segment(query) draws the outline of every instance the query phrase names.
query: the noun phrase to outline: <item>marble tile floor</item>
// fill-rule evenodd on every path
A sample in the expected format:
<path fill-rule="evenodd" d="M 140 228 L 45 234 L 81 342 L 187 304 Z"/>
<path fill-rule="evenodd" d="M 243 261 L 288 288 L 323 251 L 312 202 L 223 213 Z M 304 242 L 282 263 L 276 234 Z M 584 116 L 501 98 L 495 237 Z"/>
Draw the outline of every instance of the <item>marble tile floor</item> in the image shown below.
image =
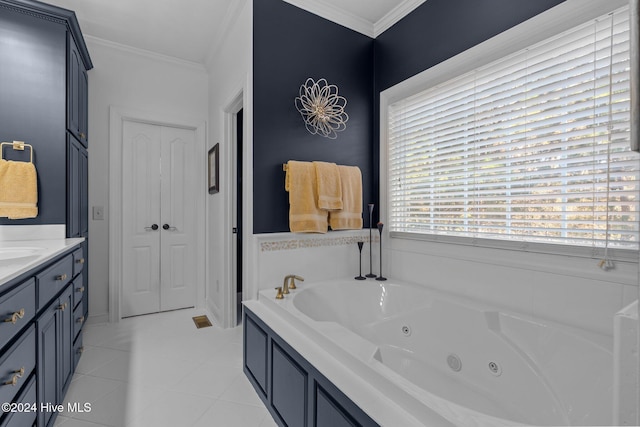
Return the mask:
<path fill-rule="evenodd" d="M 216 326 L 196 329 L 192 316 L 204 314 L 201 310 L 188 309 L 124 319 L 116 324 L 89 324 L 85 326 L 83 340 L 85 350 L 68 390 L 64 404 L 65 409 L 69 403 L 82 407 L 90 403 L 90 411 L 64 412 L 57 417 L 55 427 L 266 427 L 277 426 L 242 372 L 242 326 L 225 330 Z"/>

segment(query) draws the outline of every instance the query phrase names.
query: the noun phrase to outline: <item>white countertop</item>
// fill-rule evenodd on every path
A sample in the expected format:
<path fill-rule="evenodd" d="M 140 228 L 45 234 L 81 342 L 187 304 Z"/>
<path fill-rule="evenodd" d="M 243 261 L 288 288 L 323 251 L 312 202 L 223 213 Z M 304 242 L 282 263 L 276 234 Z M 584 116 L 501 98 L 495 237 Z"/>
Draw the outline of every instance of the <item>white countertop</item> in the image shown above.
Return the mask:
<path fill-rule="evenodd" d="M 64 239 L 32 240 L 12 240 L 0 241 L 0 287 L 13 279 L 30 270 L 35 268 L 84 241 L 84 238 L 68 238 Z M 13 247 L 17 251 L 24 248 L 33 249 L 33 254 L 26 256 L 15 258 L 3 259 L 1 252 L 5 252 L 9 253 Z"/>

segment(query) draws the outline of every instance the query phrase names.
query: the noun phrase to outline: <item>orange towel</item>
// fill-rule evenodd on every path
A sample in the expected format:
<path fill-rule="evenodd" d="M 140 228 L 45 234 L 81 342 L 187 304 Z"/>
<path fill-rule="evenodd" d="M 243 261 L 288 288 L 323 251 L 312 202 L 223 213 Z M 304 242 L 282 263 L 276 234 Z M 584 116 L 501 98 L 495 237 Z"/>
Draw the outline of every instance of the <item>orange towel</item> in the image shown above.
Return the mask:
<path fill-rule="evenodd" d="M 343 205 L 343 209 L 338 211 L 331 211 L 329 214 L 330 225 L 333 230 L 356 229 L 361 229 L 363 225 L 362 212 L 362 177 L 360 169 L 355 166 L 338 166 L 341 182 L 341 189 Z"/>
<path fill-rule="evenodd" d="M 314 161 L 313 163 L 315 167 L 317 184 L 317 207 L 321 209 L 332 210 L 338 210 L 343 208 L 342 193 L 342 188 L 340 178 L 340 174 L 337 165 L 333 163 Z"/>
<path fill-rule="evenodd" d="M 305 232 L 326 233 L 328 229 L 328 212 L 318 208 L 316 204 L 317 196 L 317 188 L 315 168 L 312 162 L 289 161 L 285 179 L 285 190 L 289 192 L 289 218 L 290 230 L 293 232 Z"/>
<path fill-rule="evenodd" d="M 29 162 L 8 161 L 0 158 L 0 217 L 7 217 L 11 219 L 35 218 L 38 214 L 37 203 L 37 176 L 35 166 Z"/>

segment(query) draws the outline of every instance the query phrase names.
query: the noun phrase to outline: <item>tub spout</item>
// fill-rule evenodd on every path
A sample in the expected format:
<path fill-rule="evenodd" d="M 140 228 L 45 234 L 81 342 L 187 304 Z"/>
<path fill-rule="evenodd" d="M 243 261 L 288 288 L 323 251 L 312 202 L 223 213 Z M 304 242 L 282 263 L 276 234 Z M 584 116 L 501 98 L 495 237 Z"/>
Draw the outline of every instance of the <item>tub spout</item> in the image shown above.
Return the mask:
<path fill-rule="evenodd" d="M 301 277 L 296 275 L 286 275 L 284 279 L 282 289 L 283 289 L 282 293 L 285 294 L 290 294 L 289 290 L 292 289 L 296 289 L 295 280 L 304 281 L 304 278 Z"/>
<path fill-rule="evenodd" d="M 300 276 L 296 275 L 290 275 L 289 289 L 296 289 L 297 287 L 295 283 L 295 280 L 302 281 L 305 279 Z"/>

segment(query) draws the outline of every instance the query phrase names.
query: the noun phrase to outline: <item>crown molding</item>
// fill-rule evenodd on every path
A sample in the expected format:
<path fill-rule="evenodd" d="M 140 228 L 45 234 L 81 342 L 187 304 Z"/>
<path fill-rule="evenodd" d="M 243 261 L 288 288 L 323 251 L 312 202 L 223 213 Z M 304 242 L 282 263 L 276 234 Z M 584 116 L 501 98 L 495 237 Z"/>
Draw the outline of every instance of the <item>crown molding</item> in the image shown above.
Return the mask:
<path fill-rule="evenodd" d="M 373 23 L 333 5 L 329 4 L 323 0 L 282 0 L 309 12 L 346 27 L 372 38 L 376 38 L 385 31 L 410 13 L 416 8 L 427 0 L 404 0 L 390 11 L 378 21 Z"/>
<path fill-rule="evenodd" d="M 374 24 L 366 20 L 327 3 L 322 0 L 282 0 L 309 12 L 348 28 L 374 39 Z"/>
<path fill-rule="evenodd" d="M 405 0 L 389 12 L 373 25 L 373 38 L 377 38 L 381 34 L 409 14 L 427 0 Z"/>
<path fill-rule="evenodd" d="M 142 56 L 154 60 L 170 63 L 184 67 L 191 68 L 198 71 L 206 72 L 206 68 L 203 64 L 178 58 L 139 48 L 115 42 L 86 34 L 84 37 L 89 43 L 99 45 L 124 52 L 139 56 Z"/>

